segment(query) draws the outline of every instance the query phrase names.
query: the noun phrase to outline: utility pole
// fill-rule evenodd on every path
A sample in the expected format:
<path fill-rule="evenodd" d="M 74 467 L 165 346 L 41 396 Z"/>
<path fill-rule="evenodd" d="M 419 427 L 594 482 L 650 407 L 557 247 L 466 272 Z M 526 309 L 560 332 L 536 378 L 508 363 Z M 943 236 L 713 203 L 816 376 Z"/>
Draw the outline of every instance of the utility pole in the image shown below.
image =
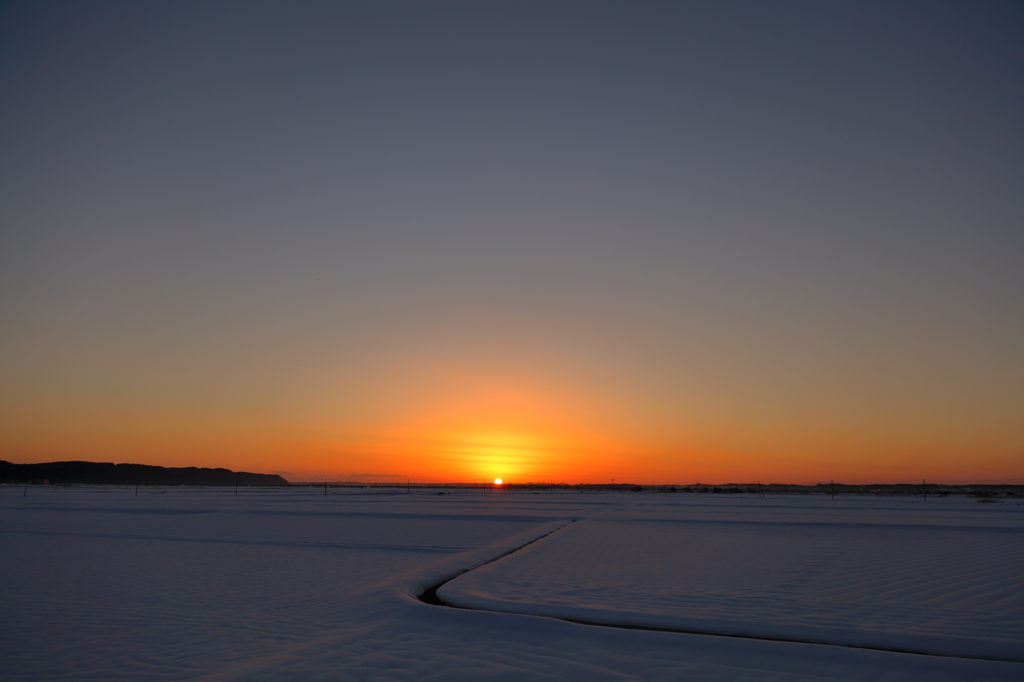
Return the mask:
<path fill-rule="evenodd" d="M 834 499 L 834 480 L 832 480 L 830 481 L 831 485 L 831 499 L 835 500 Z"/>
<path fill-rule="evenodd" d="M 922 483 L 923 499 L 925 503 L 927 500 L 927 493 L 925 479 L 922 479 Z"/>

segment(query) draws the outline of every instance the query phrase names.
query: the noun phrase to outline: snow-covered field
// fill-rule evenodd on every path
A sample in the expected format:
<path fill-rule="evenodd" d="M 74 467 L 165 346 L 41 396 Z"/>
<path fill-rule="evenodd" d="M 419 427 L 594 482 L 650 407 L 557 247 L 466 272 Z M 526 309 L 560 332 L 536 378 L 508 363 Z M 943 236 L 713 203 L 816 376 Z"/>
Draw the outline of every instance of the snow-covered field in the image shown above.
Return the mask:
<path fill-rule="evenodd" d="M 1024 629 L 1024 505 L 984 504 L 958 497 L 910 500 L 901 498 L 658 494 L 526 494 L 507 491 L 389 494 L 370 489 L 240 489 L 144 488 L 40 487 L 0 487 L 0 677 L 6 680 L 358 680 L 477 679 L 668 680 L 1024 680 Z M 459 608 L 425 604 L 416 597 L 443 582 L 436 595 Z M 689 631 L 665 632 L 606 626 L 627 625 Z"/>
<path fill-rule="evenodd" d="M 438 594 L 444 601 L 461 606 L 561 617 L 602 623 L 665 628 L 903 650 L 953 656 L 1024 660 L 1024 537 L 1020 523 L 1022 508 L 957 499 L 925 504 L 898 499 L 856 498 L 827 503 L 796 497 L 770 497 L 753 504 L 697 500 L 684 504 L 649 502 L 608 509 L 516 554 L 447 583 Z"/>

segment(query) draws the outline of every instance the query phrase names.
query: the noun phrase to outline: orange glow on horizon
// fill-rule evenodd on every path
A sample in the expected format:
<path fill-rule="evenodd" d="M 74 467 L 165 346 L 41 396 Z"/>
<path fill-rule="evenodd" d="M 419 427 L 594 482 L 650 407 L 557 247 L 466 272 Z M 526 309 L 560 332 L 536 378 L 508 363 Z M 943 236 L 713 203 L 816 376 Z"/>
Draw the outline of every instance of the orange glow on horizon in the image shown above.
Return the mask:
<path fill-rule="evenodd" d="M 1021 476 L 1019 449 L 1006 434 L 987 429 L 924 428 L 926 424 L 856 422 L 850 418 L 794 422 L 761 420 L 748 413 L 704 415 L 686 405 L 665 414 L 627 402 L 599 401 L 589 390 L 570 391 L 571 381 L 540 380 L 524 372 L 522 376 L 457 373 L 453 370 L 444 381 L 432 374 L 405 393 L 373 402 L 374 410 L 348 417 L 348 403 L 333 403 L 318 392 L 319 407 L 302 404 L 291 412 L 249 414 L 211 411 L 167 412 L 159 406 L 101 407 L 22 402 L 5 404 L 5 420 L 0 421 L 0 458 L 20 463 L 71 460 L 126 462 L 178 467 L 223 467 L 239 471 L 278 473 L 289 481 L 330 480 L 445 482 L 489 482 L 497 478 L 521 482 L 607 483 L 611 481 L 661 484 L 774 482 L 779 483 L 812 483 L 830 480 L 852 483 L 1001 481 Z"/>

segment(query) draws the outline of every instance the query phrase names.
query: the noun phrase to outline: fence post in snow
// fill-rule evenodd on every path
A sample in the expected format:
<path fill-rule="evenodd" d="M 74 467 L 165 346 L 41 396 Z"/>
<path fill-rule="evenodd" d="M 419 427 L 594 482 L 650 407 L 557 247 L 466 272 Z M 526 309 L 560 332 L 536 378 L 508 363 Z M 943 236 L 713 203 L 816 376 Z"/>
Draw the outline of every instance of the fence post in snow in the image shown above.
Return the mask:
<path fill-rule="evenodd" d="M 23 494 L 23 497 L 27 497 L 28 481 L 29 480 L 26 480 Z"/>

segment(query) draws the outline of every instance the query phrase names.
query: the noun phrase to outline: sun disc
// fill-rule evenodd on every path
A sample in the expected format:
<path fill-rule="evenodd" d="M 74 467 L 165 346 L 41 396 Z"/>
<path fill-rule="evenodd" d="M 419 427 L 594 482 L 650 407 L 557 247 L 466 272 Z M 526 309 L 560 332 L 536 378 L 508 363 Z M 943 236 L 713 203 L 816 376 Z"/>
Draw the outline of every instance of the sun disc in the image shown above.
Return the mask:
<path fill-rule="evenodd" d="M 494 484 L 497 485 L 501 485 L 503 482 L 501 478 L 497 478 L 494 480 Z"/>

